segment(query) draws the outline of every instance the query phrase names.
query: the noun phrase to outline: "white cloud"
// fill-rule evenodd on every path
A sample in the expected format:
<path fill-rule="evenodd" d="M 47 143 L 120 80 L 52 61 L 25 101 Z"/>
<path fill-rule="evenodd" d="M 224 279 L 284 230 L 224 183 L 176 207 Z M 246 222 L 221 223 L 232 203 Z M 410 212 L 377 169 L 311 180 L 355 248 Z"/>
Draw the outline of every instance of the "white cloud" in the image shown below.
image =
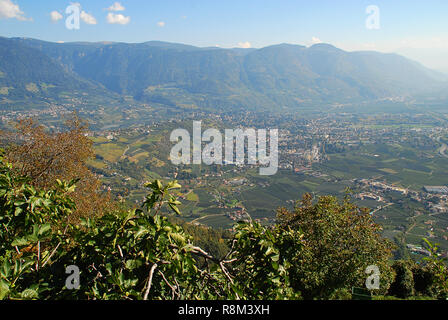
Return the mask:
<path fill-rule="evenodd" d="M 85 22 L 86 24 L 95 25 L 97 24 L 97 20 L 96 19 L 92 14 L 86 13 L 83 9 L 80 14 L 80 16 L 81 20 Z M 78 2 L 71 2 L 71 5 L 77 6 L 81 9 L 82 7 L 80 3 Z"/>
<path fill-rule="evenodd" d="M 55 23 L 62 19 L 63 19 L 62 13 L 61 15 L 58 11 L 53 11 L 50 13 L 51 21 Z"/>
<path fill-rule="evenodd" d="M 250 42 L 246 41 L 247 42 L 239 42 L 238 45 L 239 48 L 251 48 L 252 46 Z"/>
<path fill-rule="evenodd" d="M 86 24 L 95 25 L 97 24 L 97 21 L 93 15 L 89 14 L 84 11 L 81 11 L 80 17 Z"/>
<path fill-rule="evenodd" d="M 167 24 L 163 21 L 161 21 L 156 24 L 160 27 L 163 27 Z"/>
<path fill-rule="evenodd" d="M 125 9 L 125 7 L 120 4 L 122 3 L 116 2 L 112 5 L 112 6 L 107 9 L 109 11 L 124 11 Z"/>
<path fill-rule="evenodd" d="M 312 41 L 311 39 L 312 44 L 317 44 L 322 43 L 322 39 L 321 41 L 320 39 L 316 37 L 312 37 Z"/>
<path fill-rule="evenodd" d="M 8 19 L 10 18 L 14 18 L 23 21 L 30 20 L 32 19 L 28 19 L 24 16 L 24 12 L 20 9 L 19 5 L 14 3 L 10 0 L 0 0 L 0 19 L 4 18 Z"/>
<path fill-rule="evenodd" d="M 121 14 L 119 14 L 109 13 L 107 16 L 107 22 L 110 24 L 118 24 L 125 25 L 129 23 L 130 22 L 130 18 L 129 16 L 127 17 Z"/>

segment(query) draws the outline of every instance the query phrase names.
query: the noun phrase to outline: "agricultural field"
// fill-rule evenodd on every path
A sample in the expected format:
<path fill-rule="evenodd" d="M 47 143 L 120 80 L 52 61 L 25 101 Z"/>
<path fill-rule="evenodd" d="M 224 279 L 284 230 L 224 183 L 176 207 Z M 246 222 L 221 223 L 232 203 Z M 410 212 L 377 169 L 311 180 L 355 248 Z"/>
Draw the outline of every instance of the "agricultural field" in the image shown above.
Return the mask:
<path fill-rule="evenodd" d="M 154 179 L 169 180 L 177 179 L 182 186 L 178 195 L 181 202 L 182 218 L 189 222 L 206 225 L 217 228 L 231 229 L 237 220 L 252 218 L 268 224 L 275 222 L 276 210 L 280 207 L 293 208 L 295 204 L 304 194 L 309 193 L 314 196 L 335 195 L 341 199 L 349 192 L 359 206 L 369 208 L 375 220 L 384 227 L 384 235 L 392 239 L 401 239 L 402 245 L 410 244 L 421 245 L 423 236 L 441 244 L 443 249 L 448 249 L 448 239 L 446 235 L 448 224 L 448 214 L 433 214 L 421 203 L 395 192 L 383 192 L 381 200 L 358 198 L 357 194 L 367 191 L 356 182 L 363 178 L 372 181 L 380 181 L 391 186 L 421 192 L 425 185 L 448 185 L 448 160 L 433 146 L 417 147 L 407 140 L 364 144 L 353 150 L 328 154 L 325 161 L 313 163 L 310 170 L 295 172 L 281 168 L 274 176 L 261 176 L 257 167 L 190 165 L 174 166 L 168 158 L 172 144 L 169 140 L 170 132 L 181 125 L 173 123 L 164 123 L 163 125 L 123 130 L 105 131 L 92 137 L 97 157 L 89 162 L 90 167 L 101 176 L 105 186 L 119 197 L 128 199 L 131 206 L 142 202 L 148 191 L 143 184 Z"/>

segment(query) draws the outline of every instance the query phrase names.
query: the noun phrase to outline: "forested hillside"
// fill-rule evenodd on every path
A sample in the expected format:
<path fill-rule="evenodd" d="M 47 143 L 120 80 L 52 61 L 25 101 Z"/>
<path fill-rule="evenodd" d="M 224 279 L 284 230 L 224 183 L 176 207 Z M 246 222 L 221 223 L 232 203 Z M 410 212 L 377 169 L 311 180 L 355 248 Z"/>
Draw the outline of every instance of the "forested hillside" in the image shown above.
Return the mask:
<path fill-rule="evenodd" d="M 95 84 L 83 78 L 61 66 L 58 62 L 39 50 L 15 41 L 0 37 L 0 87 L 2 90 L 2 95 L 12 100 L 16 99 L 31 98 L 59 97 L 63 93 L 72 95 L 75 92 L 105 93 L 106 91 L 101 85 Z"/>
<path fill-rule="evenodd" d="M 353 103 L 381 99 L 401 99 L 423 94 L 441 94 L 447 86 L 446 77 L 402 56 L 375 52 L 347 52 L 328 44 L 318 44 L 308 47 L 297 45 L 283 44 L 257 49 L 240 49 L 202 48 L 178 44 L 159 42 L 148 42 L 136 44 L 118 43 L 53 43 L 23 38 L 2 39 L 1 71 L 0 84 L 7 97 L 18 97 L 33 94 L 48 96 L 53 88 L 68 92 L 78 90 L 88 94 L 104 88 L 117 95 L 131 96 L 141 102 L 161 104 L 167 106 L 182 106 L 189 105 L 194 108 L 220 110 L 224 107 L 229 110 L 247 108 L 261 110 L 265 109 L 272 110 L 279 106 L 295 109 L 315 104 Z"/>

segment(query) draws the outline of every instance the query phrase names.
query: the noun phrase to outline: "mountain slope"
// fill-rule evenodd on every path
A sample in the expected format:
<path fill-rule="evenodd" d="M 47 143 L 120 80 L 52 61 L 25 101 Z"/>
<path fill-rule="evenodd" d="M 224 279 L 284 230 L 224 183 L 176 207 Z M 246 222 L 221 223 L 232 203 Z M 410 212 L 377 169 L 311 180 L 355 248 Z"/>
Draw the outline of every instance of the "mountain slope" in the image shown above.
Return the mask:
<path fill-rule="evenodd" d="M 61 93 L 78 91 L 83 92 L 101 94 L 107 93 L 101 85 L 93 83 L 68 70 L 41 51 L 26 45 L 7 39 L 0 37 L 0 88 L 2 91 L 2 96 L 12 99 L 35 98 L 33 99 L 54 97 L 57 98 Z"/>
<path fill-rule="evenodd" d="M 89 81 L 100 84 L 112 91 L 122 95 L 130 95 L 140 100 L 175 106 L 189 105 L 212 108 L 274 108 L 280 106 L 296 108 L 303 104 L 356 102 L 368 100 L 408 96 L 439 90 L 446 85 L 441 79 L 439 74 L 401 56 L 374 52 L 346 52 L 327 44 L 319 44 L 308 48 L 303 46 L 283 44 L 259 49 L 240 49 L 200 48 L 192 46 L 154 41 L 138 44 L 114 43 L 51 43 L 37 40 L 16 38 L 11 41 L 38 51 L 51 58 L 54 63 L 66 71 L 66 75 L 72 72 Z M 33 73 L 34 64 L 26 67 Z M 62 86 L 69 80 L 61 81 Z"/>

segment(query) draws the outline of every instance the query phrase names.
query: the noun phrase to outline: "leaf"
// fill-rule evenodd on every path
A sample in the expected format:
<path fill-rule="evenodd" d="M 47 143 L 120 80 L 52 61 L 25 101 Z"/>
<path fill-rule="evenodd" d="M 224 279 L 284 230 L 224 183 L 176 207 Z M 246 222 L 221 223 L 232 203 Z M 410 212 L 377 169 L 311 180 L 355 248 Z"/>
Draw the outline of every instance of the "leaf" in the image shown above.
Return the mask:
<path fill-rule="evenodd" d="M 49 224 L 45 224 L 43 225 L 39 228 L 38 235 L 41 236 L 42 236 L 50 230 L 51 230 L 51 225 Z"/>
<path fill-rule="evenodd" d="M 21 297 L 25 299 L 38 299 L 38 292 L 36 290 L 32 289 L 26 289 L 21 293 Z"/>
<path fill-rule="evenodd" d="M 8 278 L 10 276 L 11 272 L 11 265 L 9 261 L 9 260 L 6 259 L 3 263 L 1 270 L 0 269 L 1 274 L 4 278 Z"/>
<path fill-rule="evenodd" d="M 0 281 L 0 300 L 6 299 L 4 298 L 7 297 L 7 296 L 10 290 L 9 291 L 9 286 L 5 281 L 1 280 Z"/>
<path fill-rule="evenodd" d="M 281 284 L 280 277 L 276 277 L 271 280 L 272 282 L 273 283 L 278 285 Z"/>
<path fill-rule="evenodd" d="M 170 203 L 169 206 L 177 215 L 181 215 L 180 211 L 177 206 Z"/>
<path fill-rule="evenodd" d="M 274 248 L 272 247 L 268 247 L 268 248 L 265 253 L 266 255 L 267 256 L 274 252 Z"/>
<path fill-rule="evenodd" d="M 175 241 L 179 243 L 184 244 L 186 241 L 185 237 L 177 233 L 174 233 L 170 235 Z"/>
<path fill-rule="evenodd" d="M 170 182 L 167 187 L 169 188 L 167 189 L 177 189 L 181 188 L 181 186 L 177 181 L 177 180 Z"/>
<path fill-rule="evenodd" d="M 16 217 L 20 215 L 23 211 L 24 210 L 20 207 L 16 207 L 14 214 Z"/>
<path fill-rule="evenodd" d="M 142 261 L 138 260 L 127 260 L 125 264 L 127 269 L 132 270 L 133 270 L 140 267 L 143 263 Z"/>
<path fill-rule="evenodd" d="M 148 233 L 148 231 L 145 227 L 141 226 L 140 225 L 138 230 L 134 235 L 135 238 L 139 238 L 144 235 Z"/>
<path fill-rule="evenodd" d="M 14 274 L 18 274 L 20 270 L 21 265 L 18 259 L 16 259 L 15 262 L 14 270 Z"/>
<path fill-rule="evenodd" d="M 30 241 L 27 241 L 29 240 L 25 237 L 21 237 L 23 238 L 18 238 L 14 240 L 11 244 L 13 246 L 19 246 L 17 247 L 25 246 L 29 245 Z"/>

